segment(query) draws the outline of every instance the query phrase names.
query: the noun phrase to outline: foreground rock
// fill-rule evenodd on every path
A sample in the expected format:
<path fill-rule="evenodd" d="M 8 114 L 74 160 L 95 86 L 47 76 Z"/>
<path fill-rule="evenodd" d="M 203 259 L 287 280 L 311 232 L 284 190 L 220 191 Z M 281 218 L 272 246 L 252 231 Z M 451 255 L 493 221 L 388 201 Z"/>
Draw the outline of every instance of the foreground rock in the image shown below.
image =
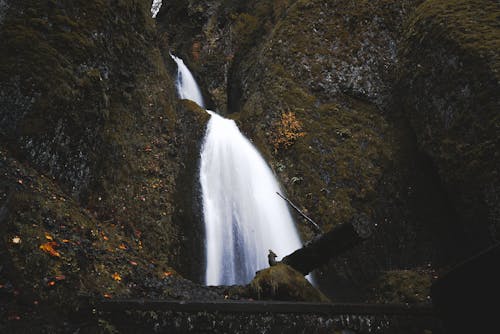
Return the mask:
<path fill-rule="evenodd" d="M 248 290 L 249 294 L 256 299 L 267 299 L 289 301 L 326 302 L 331 301 L 318 290 L 312 286 L 310 282 L 306 280 L 302 274 L 286 264 L 279 263 L 276 265 L 257 272 L 255 277 L 249 285 Z"/>

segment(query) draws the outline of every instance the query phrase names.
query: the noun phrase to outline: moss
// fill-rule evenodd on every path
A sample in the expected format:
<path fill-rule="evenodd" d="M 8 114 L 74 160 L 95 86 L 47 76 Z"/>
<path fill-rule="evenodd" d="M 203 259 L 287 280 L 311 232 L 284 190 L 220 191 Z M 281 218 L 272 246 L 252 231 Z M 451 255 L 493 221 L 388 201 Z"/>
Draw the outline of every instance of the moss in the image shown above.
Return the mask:
<path fill-rule="evenodd" d="M 2 263 L 9 267 L 7 276 L 2 273 L 2 282 L 6 279 L 17 287 L 19 294 L 9 303 L 24 300 L 33 305 L 34 300 L 41 310 L 34 309 L 34 318 L 41 316 L 37 313 L 51 305 L 57 305 L 61 308 L 54 311 L 49 317 L 59 316 L 63 319 L 69 311 L 79 307 L 78 293 L 102 294 L 109 293 L 124 293 L 125 287 L 112 279 L 112 272 L 117 269 L 125 276 L 131 269 L 130 263 L 127 268 L 118 262 L 126 263 L 126 259 L 140 263 L 144 260 L 137 259 L 138 247 L 136 242 L 123 234 L 119 227 L 102 225 L 93 218 L 89 212 L 81 209 L 78 204 L 53 184 L 52 180 L 39 174 L 9 157 L 9 153 L 2 148 L 0 154 L 2 160 L 1 171 L 5 177 L 0 184 L 0 190 L 3 196 L 7 196 L 7 201 L 3 203 L 3 210 L 7 210 L 8 219 L 4 221 L 1 245 L 3 253 Z M 39 246 L 49 241 L 53 242 L 60 255 L 56 257 L 42 251 Z M 120 261 L 114 261 L 112 265 L 109 260 L 117 257 L 113 252 L 122 252 Z M 15 235 L 21 240 L 18 245 L 11 241 Z M 128 253 L 119 249 L 124 242 L 127 246 Z M 51 318 L 45 320 L 55 325 L 59 322 Z"/>
<path fill-rule="evenodd" d="M 382 172 L 390 159 L 393 149 L 387 139 L 390 134 L 388 125 L 383 118 L 377 115 L 376 109 L 368 104 L 350 99 L 341 104 L 326 104 L 314 105 L 314 97 L 290 81 L 278 72 L 274 77 L 281 81 L 276 84 L 272 84 L 265 98 L 267 104 L 281 106 L 282 110 L 290 110 L 302 126 L 301 130 L 306 135 L 297 137 L 292 144 L 273 153 L 267 148 L 275 142 L 275 137 L 281 130 L 276 124 L 280 125 L 279 119 L 271 122 L 264 135 L 268 141 L 263 143 L 257 140 L 263 150 L 275 155 L 275 160 L 289 168 L 278 172 L 292 198 L 301 199 L 301 205 L 305 208 L 314 208 L 312 212 L 325 230 L 329 230 L 335 223 L 348 221 L 359 210 L 371 215 L 377 192 L 378 180 L 382 177 Z M 247 104 L 243 112 L 255 109 L 253 105 Z M 302 179 L 300 183 L 293 182 L 294 178 Z M 249 122 L 244 115 L 242 122 Z M 262 135 L 257 132 L 255 137 Z"/>
<path fill-rule="evenodd" d="M 329 302 L 329 299 L 323 295 L 320 291 L 316 289 L 305 279 L 303 275 L 292 268 L 284 264 L 279 263 L 269 268 L 259 271 L 250 284 L 249 289 L 250 293 L 254 298 L 259 299 L 287 300 L 294 301 L 321 302 Z"/>
<path fill-rule="evenodd" d="M 237 40 L 237 44 L 240 49 L 244 50 L 248 50 L 249 47 L 255 44 L 255 40 L 259 35 L 259 29 L 260 25 L 259 21 L 257 17 L 246 13 L 241 13 L 236 17 L 234 27 L 234 34 Z"/>
<path fill-rule="evenodd" d="M 6 207 L 10 215 L 1 224 L 10 229 L 2 243 L 2 254 L 6 248 L 12 261 L 10 283 L 26 288 L 26 297 L 43 298 L 43 311 L 34 310 L 36 317 L 51 316 L 62 308 L 61 321 L 66 321 L 67 312 L 74 309 L 77 293 L 117 296 L 168 295 L 164 273 L 180 262 L 182 242 L 187 235 L 181 227 L 184 222 L 174 217 L 178 205 L 175 198 L 185 153 L 180 148 L 200 139 L 187 130 L 191 121 L 204 117 L 176 107 L 177 99 L 172 79 L 165 69 L 164 58 L 157 44 L 155 27 L 146 2 L 127 0 L 110 5 L 108 1 L 69 1 L 30 3 L 18 1 L 0 28 L 2 47 L 0 52 L 0 98 L 2 149 L 0 163 L 2 174 L 10 177 L 0 180 L 2 196 L 12 196 Z M 56 243 L 61 257 L 52 257 L 38 248 L 48 232 Z M 17 254 L 8 237 L 18 233 L 23 241 Z M 50 288 L 47 280 L 61 275 L 66 276 Z M 3 101 L 14 101 L 6 111 Z M 8 302 L 17 307 L 19 300 L 13 299 Z M 6 93 L 14 91 L 17 95 L 10 98 Z M 122 280 L 112 278 L 116 272 Z M 26 188 L 18 183 L 23 178 Z"/>
<path fill-rule="evenodd" d="M 366 88 L 357 86 L 349 87 L 341 81 L 349 79 L 340 60 L 351 54 L 361 55 L 360 59 L 351 59 L 351 66 L 355 67 L 365 63 L 379 62 L 382 57 L 370 60 L 363 54 L 365 48 L 371 48 L 370 53 L 387 52 L 385 47 L 397 30 L 389 22 L 399 10 L 388 2 L 364 2 L 360 6 L 341 1 L 335 5 L 335 10 L 331 16 L 325 16 L 325 7 L 314 1 L 298 1 L 288 8 L 285 16 L 278 21 L 266 42 L 261 46 L 263 62 L 257 65 L 250 60 L 243 64 L 241 72 L 245 74 L 246 89 L 244 93 L 242 115 L 238 117 L 243 127 L 271 160 L 285 167 L 278 174 L 292 198 L 296 198 L 328 230 L 338 222 L 348 221 L 357 210 L 373 216 L 379 183 L 395 149 L 389 139 L 393 131 L 389 123 L 379 113 L 376 106 L 364 100 L 351 97 L 353 90 Z M 279 116 L 287 112 L 293 112 L 306 135 L 287 147 L 274 153 L 270 152 L 278 132 Z M 375 40 L 365 41 L 366 24 L 382 32 Z M 374 69 L 366 70 L 366 76 L 372 76 L 376 83 L 379 68 L 376 64 Z M 362 77 L 365 83 L 371 81 L 372 77 Z M 373 45 L 378 43 L 385 48 L 378 49 Z M 244 66 L 253 67 L 254 73 Z M 360 95 L 372 93 L 366 90 Z M 307 228 L 302 228 L 303 232 L 307 235 Z M 291 180 L 302 180 L 300 184 Z M 384 85 L 373 84 L 379 88 Z M 255 123 L 259 126 L 245 125 Z"/>
<path fill-rule="evenodd" d="M 430 289 L 433 277 L 432 272 L 421 270 L 396 270 L 383 273 L 378 279 L 373 289 L 374 296 L 372 302 L 387 303 L 426 303 L 430 302 Z"/>
<path fill-rule="evenodd" d="M 500 27 L 498 23 L 499 17 L 500 5 L 494 2 L 479 0 L 468 1 L 464 0 L 455 0 L 437 1 L 427 0 L 418 9 L 412 19 L 406 31 L 407 38 L 419 34 L 422 42 L 437 35 L 445 38 L 440 42 L 445 44 L 452 41 L 460 47 L 461 51 L 471 55 L 486 58 L 491 67 L 492 73 L 498 77 L 500 70 L 500 57 L 496 51 L 500 48 L 500 41 L 498 37 L 500 33 Z M 420 32 L 425 29 L 426 33 Z"/>

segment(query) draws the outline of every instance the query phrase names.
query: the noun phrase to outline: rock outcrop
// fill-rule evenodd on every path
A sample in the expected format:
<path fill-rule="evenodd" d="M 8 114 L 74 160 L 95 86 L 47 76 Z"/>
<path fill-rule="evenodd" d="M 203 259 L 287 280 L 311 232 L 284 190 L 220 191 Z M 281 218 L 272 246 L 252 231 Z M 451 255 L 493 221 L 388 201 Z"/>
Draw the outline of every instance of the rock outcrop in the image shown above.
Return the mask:
<path fill-rule="evenodd" d="M 239 122 L 241 128 L 257 144 L 276 172 L 291 199 L 297 201 L 326 231 L 360 213 L 376 221 L 378 231 L 370 241 L 325 268 L 336 292 L 347 291 L 346 285 L 352 287 L 347 298 L 353 298 L 353 291 L 362 291 L 386 272 L 400 273 L 399 269 L 414 268 L 416 272 L 429 272 L 459 260 L 478 247 L 469 248 L 466 230 L 460 227 L 480 205 L 491 208 L 483 211 L 481 220 L 485 222 L 485 215 L 495 216 L 498 178 L 494 169 L 497 159 L 474 158 L 467 168 L 472 191 L 462 195 L 461 187 L 452 188 L 447 180 L 453 175 L 456 183 L 464 168 L 455 168 L 465 156 L 452 153 L 458 149 L 439 148 L 441 157 L 433 153 L 442 139 L 426 130 L 426 117 L 438 115 L 437 108 L 449 109 L 458 106 L 460 99 L 445 107 L 445 99 L 426 99 L 429 94 L 440 94 L 432 76 L 441 73 L 444 81 L 446 73 L 443 69 L 445 57 L 456 51 L 455 44 L 441 41 L 443 28 L 453 36 L 464 34 L 464 40 L 477 46 L 479 59 L 490 59 L 498 53 L 496 27 L 493 22 L 498 12 L 495 4 L 488 3 L 489 11 L 481 11 L 481 2 L 446 1 L 438 5 L 431 1 L 372 1 L 368 2 L 334 1 L 259 1 L 247 2 L 190 0 L 181 3 L 172 2 L 159 14 L 159 23 L 171 39 L 175 49 L 184 56 L 205 86 L 214 106 Z M 493 148 L 497 148 L 494 110 L 498 102 L 490 92 L 497 90 L 497 79 L 481 74 L 466 79 L 484 90 L 472 92 L 472 83 L 462 92 L 479 97 L 466 100 L 477 108 L 490 110 L 474 113 L 489 130 L 482 133 L 482 152 L 494 158 Z M 423 65 L 428 47 L 439 49 L 441 60 Z M 454 24 L 447 18 L 459 19 L 456 13 L 463 13 L 472 8 L 481 12 L 467 14 L 467 23 Z M 470 63 L 468 57 L 448 61 L 450 71 Z M 480 183 L 474 175 L 476 165 L 487 167 Z M 304 239 L 312 238 L 312 231 L 305 225 L 298 224 Z M 478 223 L 481 233 L 487 232 L 486 224 Z M 460 89 L 452 88 L 450 97 L 461 93 Z M 464 87 L 460 80 L 454 80 L 452 85 Z M 470 141 L 471 150 L 478 150 L 474 141 Z M 485 247 L 489 243 L 484 239 L 477 244 Z M 456 145 L 444 140 L 440 145 Z M 475 199 L 477 206 L 466 205 Z M 485 189 L 478 198 L 479 189 Z"/>
<path fill-rule="evenodd" d="M 257 272 L 255 277 L 246 289 L 250 296 L 256 299 L 261 300 L 269 299 L 274 300 L 282 300 L 312 302 L 330 302 L 330 300 L 308 282 L 301 273 L 283 263 L 279 263 L 274 266 Z"/>
<path fill-rule="evenodd" d="M 178 277 L 173 267 L 184 273 L 185 241 L 194 232 L 185 226 L 193 204 L 177 199 L 187 176 L 182 173 L 197 163 L 197 155 L 208 116 L 203 112 L 178 103 L 173 83 L 173 67 L 165 44 L 160 40 L 147 2 L 130 0 L 117 3 L 105 1 L 10 1 L 1 3 L 0 48 L 0 224 L 2 229 L 0 278 L 2 325 L 8 320 L 6 331 L 33 325 L 27 319 L 39 324 L 41 331 L 70 331 L 75 322 L 68 323 L 68 314 L 78 308 L 78 297 L 83 294 L 99 298 L 122 296 L 173 296 L 179 293 L 164 280 Z"/>
<path fill-rule="evenodd" d="M 500 4 L 496 1 L 448 1 L 427 1 L 418 8 L 405 30 L 405 37 L 400 49 L 399 94 L 404 110 L 415 130 L 419 146 L 433 161 L 458 217 L 454 228 L 465 232 L 468 237 L 465 245 L 470 253 L 483 249 L 494 240 L 500 240 L 500 182 L 498 166 L 500 166 L 500 120 L 499 116 L 500 104 L 500 27 L 499 22 Z"/>

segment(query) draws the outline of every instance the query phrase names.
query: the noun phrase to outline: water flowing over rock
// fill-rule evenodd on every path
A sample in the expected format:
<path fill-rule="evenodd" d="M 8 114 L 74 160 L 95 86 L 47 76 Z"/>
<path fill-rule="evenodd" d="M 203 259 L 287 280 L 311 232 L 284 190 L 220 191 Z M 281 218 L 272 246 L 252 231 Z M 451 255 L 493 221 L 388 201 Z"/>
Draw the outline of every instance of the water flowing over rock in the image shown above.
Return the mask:
<path fill-rule="evenodd" d="M 250 2 L 190 1 L 173 1 L 166 2 L 158 19 L 159 26 L 171 37 L 171 48 L 183 56 L 206 89 L 206 97 L 221 113 L 228 112 L 273 167 L 288 196 L 296 202 L 327 231 L 359 214 L 365 214 L 377 222 L 377 233 L 367 243 L 331 263 L 332 270 L 326 275 L 318 274 L 318 283 L 325 276 L 337 299 L 345 293 L 350 301 L 356 293 L 369 290 L 370 284 L 386 271 L 404 268 L 433 268 L 448 264 L 463 256 L 463 233 L 456 225 L 456 211 L 451 205 L 433 161 L 423 154 L 417 140 L 422 132 L 416 128 L 394 92 L 402 87 L 394 81 L 402 73 L 400 64 L 406 64 L 403 40 L 408 36 L 418 42 L 423 35 L 413 35 L 418 30 L 412 29 L 413 13 L 422 3 L 436 9 L 438 1 L 407 0 L 395 2 L 380 0 L 361 2 L 335 0 L 326 2 L 317 0 L 271 2 L 260 0 Z M 441 65 L 429 71 L 421 72 L 422 58 L 418 57 L 406 67 L 407 79 L 415 75 L 434 73 Z M 414 91 L 405 89 L 406 100 L 416 107 L 433 99 L 416 98 L 418 105 L 411 100 Z M 298 224 L 303 239 L 312 239 L 313 233 L 306 224 Z M 439 7 L 458 6 L 468 11 L 464 1 L 453 0 L 444 2 Z M 489 202 L 495 203 L 496 192 L 487 190 Z M 434 45 L 443 47 L 445 56 L 452 48 L 436 41 Z M 414 113 L 417 122 L 423 120 L 420 113 Z"/>
<path fill-rule="evenodd" d="M 256 271 L 267 267 L 267 253 L 270 249 L 283 256 L 302 246 L 299 237 L 285 202 L 275 192 L 282 191 L 270 168 L 250 141 L 241 133 L 233 120 L 226 119 L 209 110 L 211 117 L 201 155 L 200 179 L 202 190 L 206 237 L 206 283 L 210 285 L 235 284 L 249 283 Z M 198 87 L 191 73 L 180 58 L 172 56 L 178 66 L 177 88 L 180 97 L 193 100 L 203 107 L 203 101 Z"/>
<path fill-rule="evenodd" d="M 200 90 L 192 74 L 184 63 L 183 60 L 173 55 L 171 55 L 172 58 L 176 63 L 178 67 L 178 71 L 177 75 L 176 86 L 180 99 L 188 99 L 193 101 L 197 103 L 200 107 L 204 108 L 204 103 L 202 95 Z"/>
<path fill-rule="evenodd" d="M 281 189 L 271 170 L 253 145 L 241 133 L 234 122 L 212 113 L 202 153 L 200 177 L 203 191 L 204 212 L 207 236 L 207 266 L 206 283 L 216 285 L 223 284 L 248 283 L 254 275 L 255 271 L 267 267 L 267 251 L 271 249 L 282 256 L 287 254 L 302 246 L 285 202 L 275 194 Z"/>

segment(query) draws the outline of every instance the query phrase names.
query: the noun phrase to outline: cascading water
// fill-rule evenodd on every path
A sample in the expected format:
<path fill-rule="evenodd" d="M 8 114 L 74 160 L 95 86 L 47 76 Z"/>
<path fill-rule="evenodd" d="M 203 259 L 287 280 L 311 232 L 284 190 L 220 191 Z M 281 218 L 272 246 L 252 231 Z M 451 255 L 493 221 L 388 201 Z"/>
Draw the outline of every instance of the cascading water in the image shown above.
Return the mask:
<path fill-rule="evenodd" d="M 202 95 L 200 90 L 192 74 L 184 63 L 183 60 L 171 54 L 172 59 L 176 62 L 178 69 L 176 84 L 176 86 L 180 99 L 188 99 L 193 101 L 197 103 L 200 107 L 204 108 L 204 103 Z"/>
<path fill-rule="evenodd" d="M 152 17 L 155 18 L 156 18 L 157 14 L 158 14 L 160 9 L 162 5 L 162 0 L 153 0 L 151 8 Z"/>
<path fill-rule="evenodd" d="M 286 203 L 275 193 L 281 189 L 270 168 L 249 140 L 242 135 L 234 121 L 222 117 L 211 111 L 207 111 L 212 115 L 207 127 L 207 131 L 201 154 L 200 179 L 202 191 L 206 238 L 206 285 L 217 285 L 246 284 L 251 280 L 257 270 L 267 267 L 267 255 L 269 248 L 282 257 L 302 246 Z M 172 56 L 179 68 L 177 86 L 181 98 L 188 98 L 203 106 L 198 87 L 191 74 L 180 58 Z"/>
<path fill-rule="evenodd" d="M 212 112 L 201 156 L 200 180 L 202 187 L 204 214 L 206 229 L 207 260 L 206 283 L 212 285 L 248 283 L 254 276 L 256 271 L 267 267 L 268 248 L 281 255 L 287 255 L 302 246 L 286 204 L 276 193 L 280 188 L 271 170 L 250 141 L 241 134 L 234 121 L 223 118 Z"/>

